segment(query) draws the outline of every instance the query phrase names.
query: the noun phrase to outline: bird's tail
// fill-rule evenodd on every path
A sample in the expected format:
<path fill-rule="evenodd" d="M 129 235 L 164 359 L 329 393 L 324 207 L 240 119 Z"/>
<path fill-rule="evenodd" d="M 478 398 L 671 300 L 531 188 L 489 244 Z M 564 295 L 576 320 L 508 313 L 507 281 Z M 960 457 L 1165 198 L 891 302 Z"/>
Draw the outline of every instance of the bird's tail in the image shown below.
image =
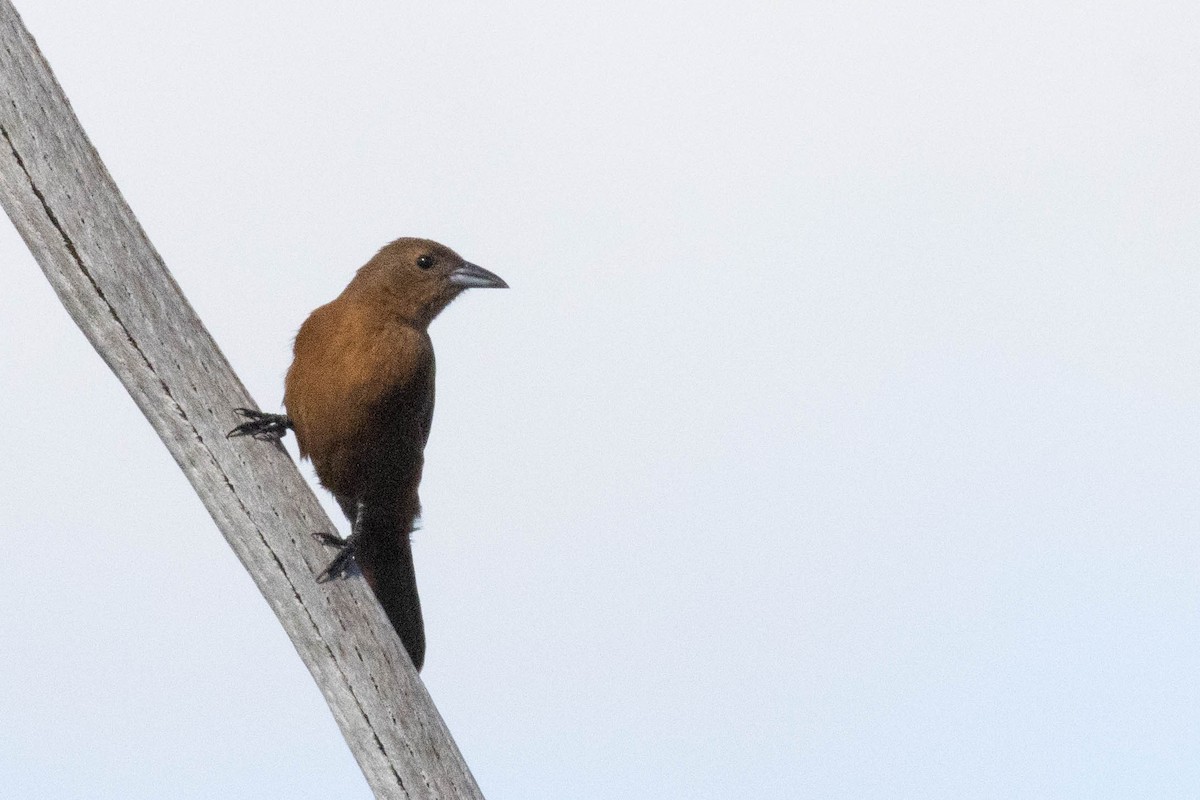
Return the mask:
<path fill-rule="evenodd" d="M 361 519 L 358 540 L 355 547 L 355 558 L 364 576 L 383 608 L 405 647 L 416 670 L 422 670 L 425 652 L 425 639 L 422 613 L 417 587 L 409 530 L 397 530 L 394 518 L 386 519 L 367 514 Z"/>

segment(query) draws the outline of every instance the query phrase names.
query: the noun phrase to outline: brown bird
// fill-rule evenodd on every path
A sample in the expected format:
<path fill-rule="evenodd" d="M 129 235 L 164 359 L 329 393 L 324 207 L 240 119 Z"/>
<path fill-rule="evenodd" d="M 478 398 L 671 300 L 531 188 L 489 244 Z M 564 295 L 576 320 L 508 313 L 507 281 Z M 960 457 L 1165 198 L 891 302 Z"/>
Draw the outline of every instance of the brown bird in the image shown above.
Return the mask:
<path fill-rule="evenodd" d="M 475 287 L 507 288 L 499 276 L 466 261 L 447 247 L 426 239 L 401 238 L 385 246 L 361 268 L 338 298 L 314 311 L 301 326 L 294 345 L 294 358 L 285 380 L 285 416 L 237 408 L 246 421 L 230 432 L 231 436 L 249 435 L 259 439 L 279 439 L 289 427 L 295 430 L 301 456 L 310 458 L 320 481 L 334 496 L 353 527 L 347 540 L 325 532 L 314 535 L 341 551 L 317 578 L 321 582 L 343 573 L 356 562 L 404 644 L 417 671 L 424 665 L 425 637 L 409 538 L 420 511 L 418 491 L 434 405 L 435 356 L 427 329 L 431 321 L 465 289 Z"/>

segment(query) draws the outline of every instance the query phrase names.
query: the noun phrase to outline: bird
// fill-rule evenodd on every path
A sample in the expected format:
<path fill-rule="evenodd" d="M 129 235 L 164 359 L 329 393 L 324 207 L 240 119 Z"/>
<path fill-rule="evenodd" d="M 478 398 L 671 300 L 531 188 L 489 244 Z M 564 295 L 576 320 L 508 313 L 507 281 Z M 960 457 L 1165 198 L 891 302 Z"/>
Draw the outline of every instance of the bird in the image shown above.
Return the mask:
<path fill-rule="evenodd" d="M 245 420 L 227 434 L 277 441 L 290 429 L 295 432 L 301 458 L 310 459 L 320 483 L 331 492 L 352 526 L 346 540 L 326 531 L 312 534 L 320 541 L 339 552 L 316 578 L 320 583 L 346 574 L 355 563 L 387 614 L 418 673 L 425 659 L 425 635 L 410 540 L 421 509 L 418 492 L 433 414 L 435 391 L 435 358 L 428 328 L 433 319 L 467 288 L 507 288 L 507 283 L 495 274 L 464 259 L 448 247 L 427 239 L 402 237 L 384 246 L 359 270 L 338 297 L 313 311 L 299 329 L 285 381 L 284 415 L 240 407 L 234 411 Z"/>

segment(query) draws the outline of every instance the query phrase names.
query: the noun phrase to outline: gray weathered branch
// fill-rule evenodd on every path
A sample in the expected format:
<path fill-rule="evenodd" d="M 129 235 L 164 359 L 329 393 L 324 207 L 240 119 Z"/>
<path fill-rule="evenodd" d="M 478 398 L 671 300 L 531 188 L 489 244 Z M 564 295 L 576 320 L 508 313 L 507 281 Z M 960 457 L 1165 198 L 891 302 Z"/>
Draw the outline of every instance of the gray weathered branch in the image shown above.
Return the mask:
<path fill-rule="evenodd" d="M 268 601 L 317 682 L 375 795 L 390 798 L 481 798 L 475 782 L 391 626 L 360 577 L 317 585 L 314 578 L 330 556 L 308 533 L 333 528 L 283 447 L 223 435 L 235 424 L 232 408 L 254 404 L 170 275 L 87 138 L 57 82 L 9 0 L 0 0 L 0 200 L 72 317 L 119 378 L 184 471 L 220 529 Z"/>

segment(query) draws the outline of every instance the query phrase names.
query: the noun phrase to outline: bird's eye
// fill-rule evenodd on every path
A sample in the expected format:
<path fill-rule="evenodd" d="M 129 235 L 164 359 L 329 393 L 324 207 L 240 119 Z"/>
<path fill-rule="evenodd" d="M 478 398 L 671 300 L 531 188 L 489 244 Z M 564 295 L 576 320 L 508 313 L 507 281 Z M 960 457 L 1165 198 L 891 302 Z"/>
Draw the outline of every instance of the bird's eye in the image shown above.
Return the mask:
<path fill-rule="evenodd" d="M 422 255 L 417 260 L 417 265 L 422 269 L 428 269 L 432 267 L 434 262 L 433 258 L 429 255 Z"/>

